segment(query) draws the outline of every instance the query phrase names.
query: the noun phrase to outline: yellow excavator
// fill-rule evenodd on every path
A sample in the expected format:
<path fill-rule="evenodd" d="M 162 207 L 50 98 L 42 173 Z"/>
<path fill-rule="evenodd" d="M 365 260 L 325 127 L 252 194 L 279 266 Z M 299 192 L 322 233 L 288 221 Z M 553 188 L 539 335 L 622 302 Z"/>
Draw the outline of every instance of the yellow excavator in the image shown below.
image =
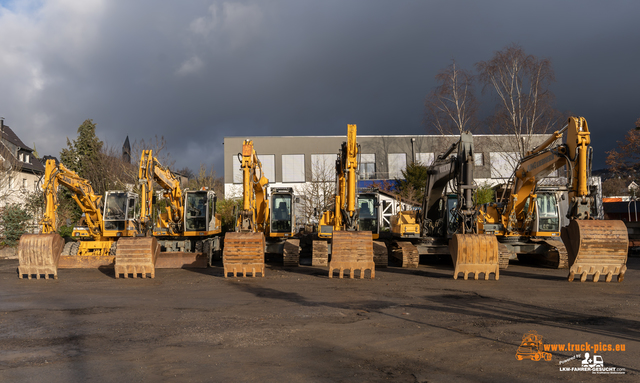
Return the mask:
<path fill-rule="evenodd" d="M 543 143 L 529 152 L 520 161 L 514 172 L 510 185 L 496 202 L 484 206 L 478 221 L 482 232 L 496 235 L 501 246 L 500 254 L 506 253 L 511 257 L 526 257 L 543 265 L 559 268 L 570 267 L 568 280 L 572 281 L 577 274 L 583 282 L 590 276 L 595 283 L 604 274 L 606 282 L 610 282 L 615 275 L 620 283 L 626 271 L 628 235 L 624 222 L 613 220 L 594 220 L 595 193 L 588 183 L 591 167 L 592 149 L 590 145 L 590 134 L 587 122 L 583 117 L 570 117 L 566 126 L 555 132 Z M 548 174 L 567 165 L 567 186 L 545 186 L 540 183 Z M 558 197 L 563 191 L 568 197 L 569 207 L 567 216 L 570 220 L 568 227 L 560 228 L 560 215 Z M 566 143 L 555 144 L 563 138 L 566 131 Z"/>
<path fill-rule="evenodd" d="M 138 176 L 141 200 L 140 217 L 138 221 L 140 232 L 149 237 L 155 238 L 160 249 L 155 262 L 155 268 L 206 268 L 215 252 L 220 250 L 221 217 L 216 212 L 216 199 L 215 192 L 211 190 L 182 190 L 178 177 L 160 163 L 151 150 L 142 150 Z M 154 220 L 153 214 L 154 188 L 154 180 L 163 190 L 166 203 Z M 137 237 L 121 241 L 120 248 L 126 245 L 133 249 L 148 239 Z M 149 261 L 138 258 L 143 264 Z M 121 257 L 116 256 L 116 266 Z M 134 259 L 127 262 L 134 265 Z M 127 253 L 118 251 L 118 255 Z"/>
<path fill-rule="evenodd" d="M 290 266 L 297 266 L 299 259 L 299 240 L 292 238 L 295 231 L 295 200 L 292 188 L 273 188 L 271 199 L 268 195 L 268 185 L 269 181 L 265 175 L 261 163 L 251 140 L 244 140 L 242 151 L 238 156 L 243 176 L 243 190 L 242 207 L 236 214 L 235 232 L 227 232 L 224 237 L 223 256 L 224 274 L 226 278 L 232 272 L 235 278 L 240 271 L 245 277 L 248 271 L 255 277 L 258 272 L 264 277 L 265 273 L 264 259 L 265 251 L 283 254 L 284 264 Z"/>
<path fill-rule="evenodd" d="M 360 277 L 364 278 L 366 270 L 370 270 L 371 278 L 375 278 L 375 267 L 373 251 L 373 232 L 369 230 L 362 230 L 366 225 L 361 225 L 360 215 L 362 211 L 367 211 L 365 219 L 375 219 L 379 204 L 374 193 L 365 193 L 360 200 L 356 192 L 359 148 L 356 137 L 357 129 L 356 124 L 348 124 L 347 142 L 343 142 L 336 163 L 336 192 L 334 196 L 334 210 L 325 211 L 319 219 L 318 228 L 318 240 L 313 241 L 312 257 L 317 258 L 324 256 L 328 257 L 328 245 L 331 245 L 331 259 L 329 263 L 329 277 L 333 278 L 334 270 L 339 270 L 339 278 L 342 278 L 345 270 L 350 270 L 350 277 L 354 278 L 354 270 L 360 270 Z M 378 219 L 374 223 L 377 228 Z M 355 208 L 357 203 L 360 208 Z M 371 226 L 371 222 L 367 223 Z"/>
<path fill-rule="evenodd" d="M 475 279 L 479 279 L 479 274 L 483 272 L 485 281 L 489 279 L 490 274 L 494 272 L 495 280 L 499 280 L 499 262 L 498 243 L 493 235 L 478 234 L 477 218 L 479 213 L 476 207 L 474 176 L 474 152 L 473 137 L 470 132 L 463 132 L 457 142 L 453 143 L 446 152 L 438 156 L 428 168 L 421 210 L 401 211 L 391 217 L 391 230 L 394 240 L 391 245 L 392 257 L 400 259 L 403 267 L 417 267 L 419 262 L 419 254 L 450 254 L 454 264 L 454 280 L 462 272 L 465 281 L 472 272 Z M 448 186 L 453 183 L 453 193 L 447 192 Z"/>
<path fill-rule="evenodd" d="M 41 222 L 41 234 L 25 234 L 21 237 L 18 248 L 19 258 L 19 278 L 27 275 L 30 280 L 33 274 L 39 279 L 42 274 L 47 280 L 50 274 L 57 278 L 57 268 L 94 268 L 114 265 L 118 238 L 134 236 L 138 234 L 136 227 L 138 196 L 134 193 L 123 191 L 109 191 L 105 193 L 104 207 L 101 208 L 102 196 L 96 195 L 90 183 L 53 159 L 49 159 L 46 164 L 42 187 L 45 200 L 44 216 Z M 84 217 L 85 226 L 74 227 L 72 236 L 81 239 L 65 243 L 61 236 L 56 233 L 57 211 L 58 206 L 57 193 L 60 184 L 72 192 L 72 197 L 81 209 Z M 138 249 L 145 255 L 154 251 L 152 247 Z"/>

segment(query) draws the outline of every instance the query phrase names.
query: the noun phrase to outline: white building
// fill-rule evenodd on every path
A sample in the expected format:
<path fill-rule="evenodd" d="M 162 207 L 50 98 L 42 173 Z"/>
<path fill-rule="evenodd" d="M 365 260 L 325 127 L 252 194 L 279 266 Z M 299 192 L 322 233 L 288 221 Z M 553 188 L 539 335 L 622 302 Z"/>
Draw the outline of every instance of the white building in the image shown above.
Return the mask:
<path fill-rule="evenodd" d="M 0 129 L 1 133 L 0 146 L 0 208 L 13 203 L 23 204 L 29 193 L 39 190 L 38 182 L 45 170 L 43 165 L 34 154 L 32 149 L 25 145 L 9 126 L 4 125 L 4 121 L 0 118 Z"/>

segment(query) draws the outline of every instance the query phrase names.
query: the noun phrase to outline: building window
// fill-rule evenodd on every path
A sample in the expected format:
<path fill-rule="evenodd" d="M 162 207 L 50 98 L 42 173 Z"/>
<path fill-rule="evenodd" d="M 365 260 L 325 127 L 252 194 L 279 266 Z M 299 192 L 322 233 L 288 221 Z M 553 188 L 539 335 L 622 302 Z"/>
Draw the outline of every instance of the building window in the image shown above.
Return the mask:
<path fill-rule="evenodd" d="M 29 163 L 29 155 L 27 154 L 25 154 L 24 159 L 25 157 L 24 161 L 25 163 Z"/>
<path fill-rule="evenodd" d="M 243 178 L 241 166 L 241 162 L 238 160 L 238 156 L 233 154 L 232 158 L 233 176 L 233 183 L 240 184 L 243 182 Z"/>
<path fill-rule="evenodd" d="M 483 166 L 484 164 L 484 160 L 483 153 L 474 153 L 474 162 L 475 166 Z"/>
<path fill-rule="evenodd" d="M 34 191 L 37 191 L 38 189 L 38 181 L 36 180 L 34 180 Z"/>
<path fill-rule="evenodd" d="M 419 164 L 425 166 L 430 166 L 433 164 L 434 160 L 434 153 L 417 153 L 415 154 L 416 156 L 415 161 Z"/>
<path fill-rule="evenodd" d="M 403 177 L 402 173 L 406 168 L 406 153 L 388 153 L 388 161 L 389 179 L 402 179 Z"/>
<path fill-rule="evenodd" d="M 304 154 L 298 154 L 294 155 L 282 155 L 282 182 L 305 182 L 305 167 Z"/>
<path fill-rule="evenodd" d="M 26 189 L 27 187 L 27 179 L 25 178 L 23 178 L 22 183 L 22 189 Z"/>
<path fill-rule="evenodd" d="M 373 179 L 377 179 L 375 174 L 376 170 L 375 161 L 375 154 L 360 154 L 360 179 L 366 179 L 364 180 Z"/>
<path fill-rule="evenodd" d="M 514 170 L 518 163 L 518 153 L 514 152 L 490 152 L 491 178 L 510 178 Z"/>
<path fill-rule="evenodd" d="M 262 165 L 262 169 L 264 172 L 264 176 L 268 179 L 270 183 L 276 182 L 275 165 L 275 155 L 260 155 L 259 153 L 258 158 Z"/>
<path fill-rule="evenodd" d="M 335 180 L 335 175 L 336 171 L 335 169 L 337 157 L 337 154 L 311 154 L 311 181 L 320 181 L 324 182 L 331 181 Z"/>
<path fill-rule="evenodd" d="M 23 162 L 23 153 L 19 153 L 18 156 L 19 161 L 22 162 Z"/>

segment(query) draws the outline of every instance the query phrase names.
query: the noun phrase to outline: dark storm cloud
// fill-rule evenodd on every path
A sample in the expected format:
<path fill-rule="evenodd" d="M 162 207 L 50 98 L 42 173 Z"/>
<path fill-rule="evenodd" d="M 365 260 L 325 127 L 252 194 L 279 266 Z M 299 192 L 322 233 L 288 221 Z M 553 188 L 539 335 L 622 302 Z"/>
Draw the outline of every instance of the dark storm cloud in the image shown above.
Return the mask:
<path fill-rule="evenodd" d="M 120 146 L 127 134 L 133 141 L 163 135 L 177 166 L 197 169 L 202 162 L 222 173 L 223 136 L 345 134 L 347 123 L 358 123 L 360 134 L 423 134 L 422 109 L 424 96 L 435 87 L 434 75 L 453 60 L 471 71 L 475 62 L 490 59 L 494 52 L 515 41 L 531 54 L 552 59 L 557 81 L 553 86 L 559 108 L 587 117 L 592 131 L 597 166 L 604 166 L 604 152 L 613 148 L 640 115 L 637 94 L 640 35 L 634 31 L 640 4 L 631 2 L 395 1 L 193 1 L 189 2 L 153 1 L 80 1 L 8 2 L 0 12 L 0 39 L 3 53 L 0 63 L 2 114 L 27 143 L 35 142 L 40 153 L 57 153 L 85 118 L 93 118 L 98 125 L 98 135 L 111 145 Z M 484 110 L 491 109 L 491 100 L 485 100 Z"/>

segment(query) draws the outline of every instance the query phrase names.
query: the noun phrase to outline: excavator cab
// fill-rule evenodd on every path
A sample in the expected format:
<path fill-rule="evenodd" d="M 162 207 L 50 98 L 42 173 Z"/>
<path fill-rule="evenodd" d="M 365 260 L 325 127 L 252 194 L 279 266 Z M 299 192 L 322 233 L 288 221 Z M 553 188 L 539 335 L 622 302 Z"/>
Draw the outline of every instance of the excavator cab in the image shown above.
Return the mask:
<path fill-rule="evenodd" d="M 292 235 L 295 222 L 294 215 L 294 206 L 295 202 L 293 196 L 293 188 L 272 188 L 271 191 L 272 192 L 270 206 L 271 206 L 270 219 L 270 233 L 275 234 L 283 234 L 284 236 L 288 236 Z"/>
<path fill-rule="evenodd" d="M 126 236 L 125 231 L 133 229 L 133 221 L 138 218 L 139 212 L 139 196 L 133 192 L 113 191 L 108 191 L 105 194 L 104 213 L 103 211 L 105 236 Z M 107 231 L 115 231 L 118 233 L 107 233 Z"/>
<path fill-rule="evenodd" d="M 193 191 L 185 191 L 185 208 L 184 221 L 185 232 L 206 232 L 215 218 L 215 207 L 216 197 L 214 192 L 210 190 L 197 190 Z"/>
<path fill-rule="evenodd" d="M 379 237 L 379 218 L 378 209 L 379 205 L 378 194 L 372 192 L 370 193 L 359 193 L 357 202 L 359 211 L 358 218 L 359 231 L 371 231 L 374 239 Z"/>
<path fill-rule="evenodd" d="M 560 232 L 560 222 L 558 201 L 555 193 L 538 193 L 536 201 L 536 218 L 533 230 L 533 236 L 558 236 Z"/>

